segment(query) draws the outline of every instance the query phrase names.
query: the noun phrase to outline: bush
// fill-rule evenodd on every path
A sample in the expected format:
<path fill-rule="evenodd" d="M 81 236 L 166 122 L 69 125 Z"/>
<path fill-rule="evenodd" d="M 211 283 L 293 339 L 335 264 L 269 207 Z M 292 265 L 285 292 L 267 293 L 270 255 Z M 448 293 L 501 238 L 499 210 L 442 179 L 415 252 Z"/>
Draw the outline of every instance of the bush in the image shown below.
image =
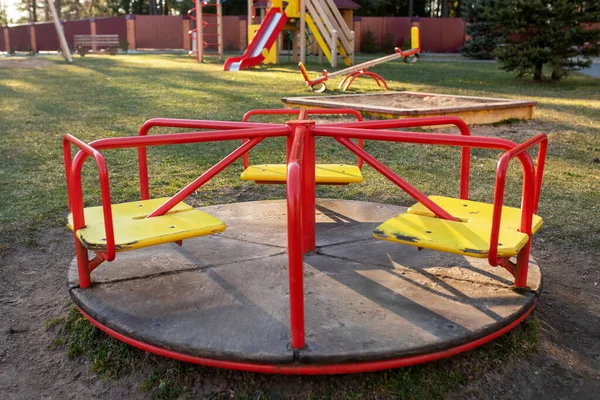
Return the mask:
<path fill-rule="evenodd" d="M 121 43 L 121 49 L 123 52 L 124 53 L 128 53 L 129 46 L 129 42 L 128 41 L 124 41 L 122 42 Z"/>
<path fill-rule="evenodd" d="M 109 46 L 106 51 L 111 55 L 117 55 L 118 53 L 118 47 L 116 46 Z"/>
<path fill-rule="evenodd" d="M 366 53 L 377 53 L 379 50 L 379 45 L 377 41 L 373 32 L 369 30 L 367 30 L 367 32 L 362 36 L 361 41 L 361 47 L 360 45 L 361 52 Z"/>
<path fill-rule="evenodd" d="M 396 46 L 395 37 L 393 33 L 389 32 L 385 34 L 383 38 L 382 49 L 384 53 L 389 54 L 394 53 L 394 50 Z"/>
<path fill-rule="evenodd" d="M 88 48 L 84 46 L 79 46 L 77 49 L 77 53 L 82 57 L 83 57 L 89 52 L 89 48 Z"/>
<path fill-rule="evenodd" d="M 496 0 L 467 0 L 463 7 L 463 12 L 464 18 L 467 23 L 466 28 L 466 34 L 471 37 L 460 50 L 464 56 L 477 59 L 493 59 L 495 50 L 500 43 L 501 33 L 498 24 L 493 15 L 496 5 Z"/>

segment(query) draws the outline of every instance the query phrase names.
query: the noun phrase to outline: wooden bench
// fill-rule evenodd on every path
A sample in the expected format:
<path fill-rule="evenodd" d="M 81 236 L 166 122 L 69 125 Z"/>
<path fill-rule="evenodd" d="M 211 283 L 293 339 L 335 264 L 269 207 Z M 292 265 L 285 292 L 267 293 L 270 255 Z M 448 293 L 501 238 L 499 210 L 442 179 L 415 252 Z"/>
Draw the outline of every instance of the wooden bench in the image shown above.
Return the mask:
<path fill-rule="evenodd" d="M 119 35 L 117 34 L 108 34 L 104 35 L 74 35 L 74 49 L 85 48 L 89 48 L 93 50 L 97 50 L 99 48 L 117 48 L 120 46 Z"/>

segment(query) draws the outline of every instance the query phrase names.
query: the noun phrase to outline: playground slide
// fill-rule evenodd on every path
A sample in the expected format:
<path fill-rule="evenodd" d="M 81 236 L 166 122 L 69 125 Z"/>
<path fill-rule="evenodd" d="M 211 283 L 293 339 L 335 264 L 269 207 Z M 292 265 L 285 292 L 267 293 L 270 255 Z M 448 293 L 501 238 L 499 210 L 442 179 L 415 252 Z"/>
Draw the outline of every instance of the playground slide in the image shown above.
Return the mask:
<path fill-rule="evenodd" d="M 260 64 L 265 58 L 269 50 L 276 41 L 278 36 L 288 19 L 284 12 L 279 8 L 272 7 L 268 13 L 250 44 L 243 55 L 240 57 L 235 57 L 227 59 L 224 66 L 224 71 L 239 71 Z"/>

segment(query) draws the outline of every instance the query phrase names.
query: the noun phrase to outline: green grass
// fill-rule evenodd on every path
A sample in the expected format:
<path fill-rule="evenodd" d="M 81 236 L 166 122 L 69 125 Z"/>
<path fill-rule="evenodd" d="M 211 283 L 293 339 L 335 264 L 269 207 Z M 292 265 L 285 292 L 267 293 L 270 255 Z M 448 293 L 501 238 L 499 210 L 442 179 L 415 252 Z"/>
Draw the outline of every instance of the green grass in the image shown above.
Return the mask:
<path fill-rule="evenodd" d="M 234 398 L 239 399 L 261 399 L 287 397 L 291 386 L 296 386 L 299 380 L 313 380 L 310 386 L 297 389 L 302 396 L 310 398 L 359 398 L 442 399 L 446 393 L 456 389 L 471 376 L 483 373 L 491 368 L 499 368 L 537 351 L 541 331 L 535 318 L 529 318 L 509 333 L 481 347 L 478 351 L 427 364 L 376 373 L 363 374 L 360 379 L 352 379 L 353 376 L 304 378 L 290 377 L 269 380 L 269 376 L 205 368 L 150 355 L 109 337 L 89 323 L 76 309 L 72 308 L 58 329 L 55 324 L 50 329 L 55 329 L 55 337 L 52 349 L 65 348 L 70 358 L 84 357 L 90 361 L 92 370 L 105 379 L 118 379 L 150 365 L 153 369 L 138 385 L 138 390 L 156 399 L 175 399 L 181 396 L 190 397 L 191 387 L 209 377 L 216 377 L 215 381 L 232 384 L 207 394 L 216 399 Z M 238 379 L 230 379 L 236 374 Z"/>
<path fill-rule="evenodd" d="M 221 63 L 196 64 L 183 55 L 91 57 L 75 58 L 75 65 L 66 65 L 54 56 L 52 65 L 38 69 L 3 68 L 0 73 L 0 254 L 36 247 L 35 237 L 64 224 L 67 206 L 60 137 L 68 132 L 86 141 L 107 137 L 132 136 L 145 120 L 155 117 L 240 120 L 246 111 L 256 108 L 281 108 L 281 97 L 309 94 L 301 77 L 293 65 L 274 66 L 241 73 L 223 73 Z M 546 223 L 535 239 L 534 247 L 567 254 L 574 250 L 600 256 L 600 163 L 593 161 L 600 157 L 600 81 L 578 75 L 559 83 L 536 83 L 515 79 L 491 63 L 388 63 L 372 69 L 387 78 L 391 89 L 534 100 L 538 102 L 535 122 L 508 121 L 489 127 L 474 127 L 474 132 L 522 141 L 543 130 L 550 135 L 550 146 L 539 211 Z M 416 367 L 362 376 L 359 381 L 340 378 L 349 385 L 340 387 L 333 378 L 314 378 L 303 394 L 314 397 L 362 397 L 441 398 L 475 373 L 534 351 L 540 332 L 533 318 L 513 332 L 475 352 L 448 360 Z M 107 378 L 118 378 L 149 363 L 157 366 L 140 385 L 140 389 L 158 398 L 174 398 L 184 395 L 207 369 L 153 359 L 128 346 L 108 338 L 73 311 L 63 320 L 48 321 L 47 329 L 61 332 L 52 347 L 66 348 L 70 356 L 90 359 L 93 370 Z M 367 142 L 366 149 L 425 193 L 456 196 L 459 154 L 457 149 Z M 238 142 L 150 148 L 149 152 L 152 197 L 171 195 L 238 146 Z M 190 203 L 200 205 L 284 197 L 283 186 L 259 185 L 238 180 L 242 165 L 237 162 L 189 198 Z M 318 196 L 366 200 L 409 205 L 412 200 L 367 166 L 363 184 L 340 187 L 318 187 Z M 131 201 L 138 197 L 136 154 L 133 150 L 107 151 L 113 202 Z M 497 152 L 473 150 L 471 198 L 491 202 Z M 237 398 L 277 398 L 278 386 L 252 374 L 242 374 L 244 383 L 236 384 Z M 275 162 L 284 160 L 284 144 L 280 139 L 261 143 L 251 154 L 252 163 Z M 347 161 L 354 157 L 330 140 L 318 139 L 318 159 L 326 162 Z M 99 204 L 96 169 L 90 162 L 84 169 L 85 204 Z M 520 193 L 518 167 L 511 166 L 506 197 L 508 204 L 518 206 Z M 370 92 L 375 88 L 372 80 L 358 80 L 353 93 Z M 214 392 L 213 398 L 230 397 L 230 393 Z M 314 72 L 322 67 L 309 65 Z"/>

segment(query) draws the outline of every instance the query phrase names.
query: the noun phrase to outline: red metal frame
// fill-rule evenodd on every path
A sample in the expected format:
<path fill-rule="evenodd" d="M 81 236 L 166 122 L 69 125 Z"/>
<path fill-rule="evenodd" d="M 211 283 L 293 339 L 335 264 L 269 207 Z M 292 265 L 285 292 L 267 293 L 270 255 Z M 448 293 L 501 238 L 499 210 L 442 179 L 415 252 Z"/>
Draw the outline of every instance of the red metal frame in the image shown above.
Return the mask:
<path fill-rule="evenodd" d="M 91 283 L 90 274 L 92 269 L 98 266 L 101 262 L 114 260 L 116 254 L 107 165 L 99 150 L 126 148 L 144 148 L 148 146 L 155 146 L 232 140 L 239 140 L 243 138 L 251 138 L 250 142 L 243 145 L 207 171 L 201 176 L 151 214 L 154 217 L 167 212 L 174 206 L 225 168 L 266 137 L 288 136 L 291 130 L 285 125 L 272 125 L 268 127 L 239 129 L 216 131 L 181 133 L 151 136 L 143 136 L 100 139 L 87 144 L 69 135 L 64 135 L 63 146 L 69 205 L 73 218 L 73 228 L 75 236 L 80 287 L 85 288 L 89 287 Z M 87 156 L 94 156 L 99 169 L 101 196 L 106 234 L 106 251 L 90 261 L 86 249 L 76 236 L 76 232 L 85 226 L 85 221 L 81 177 L 82 168 Z M 140 175 L 142 186 L 142 200 L 144 195 L 144 183 L 147 196 L 147 168 L 145 178 Z M 70 144 L 76 145 L 80 150 L 71 160 Z M 210 123 L 202 124 L 202 121 L 197 121 L 197 125 L 211 125 Z"/>
<path fill-rule="evenodd" d="M 197 32 L 195 33 L 198 34 L 197 13 L 197 8 L 193 7 L 192 9 L 188 10 L 187 14 L 190 19 L 191 20 L 195 21 L 196 28 L 193 29 L 188 32 L 188 36 L 193 40 L 193 32 Z M 219 37 L 220 36 L 218 33 L 214 34 L 209 34 L 203 33 L 203 37 L 213 36 L 217 36 L 217 43 L 209 43 L 203 39 L 203 48 L 206 49 L 210 45 L 218 45 Z M 198 48 L 195 55 L 192 50 L 188 53 L 189 57 L 195 59 L 200 63 L 199 51 Z M 200 4 L 201 7 L 217 7 L 216 3 L 214 4 L 210 4 L 206 1 L 201 1 Z M 220 24 L 210 24 L 206 21 L 202 20 L 202 25 L 203 29 L 209 26 L 217 26 Z M 203 11 L 202 16 L 218 16 L 218 14 L 212 13 L 204 13 Z"/>
<path fill-rule="evenodd" d="M 112 261 L 116 254 L 111 208 L 108 169 L 100 150 L 137 147 L 139 156 L 140 188 L 142 200 L 149 197 L 146 147 L 218 141 L 243 140 L 243 144 L 195 180 L 150 214 L 149 218 L 162 215 L 267 137 L 288 137 L 287 176 L 288 243 L 291 345 L 294 350 L 305 347 L 303 266 L 303 254 L 316 249 L 315 215 L 316 188 L 315 179 L 315 140 L 317 136 L 333 138 L 442 219 L 455 220 L 452 216 L 362 148 L 362 141 L 367 140 L 461 147 L 460 197 L 468 200 L 470 147 L 505 151 L 498 161 L 494 194 L 494 205 L 488 261 L 493 266 L 503 266 L 514 275 L 516 288 L 525 288 L 530 248 L 530 240 L 518 255 L 516 264 L 497 256 L 498 240 L 507 170 L 510 160 L 516 158 L 521 162 L 523 173 L 522 208 L 520 231 L 531 236 L 533 214 L 537 211 L 547 147 L 547 135 L 540 134 L 519 145 L 502 138 L 471 136 L 467 125 L 459 118 L 449 117 L 363 122 L 354 110 L 258 110 L 247 113 L 243 122 L 228 122 L 158 119 L 147 121 L 140 129 L 139 136 L 101 139 L 86 144 L 70 135 L 64 137 L 63 146 L 69 201 L 75 232 L 85 226 L 81 180 L 81 170 L 87 157 L 94 157 L 99 170 L 101 195 L 107 242 L 106 250 L 90 261 L 87 251 L 75 235 L 80 288 L 87 288 L 91 285 L 90 272 L 104 261 Z M 228 362 L 190 357 L 141 343 L 121 335 L 99 324 L 86 315 L 97 326 L 123 341 L 156 353 L 201 364 L 264 372 L 293 373 L 347 373 L 397 367 L 440 358 L 473 348 L 511 329 L 526 316 L 529 312 L 509 326 L 491 335 L 448 351 L 393 360 L 353 364 L 316 366 L 278 366 Z M 354 114 L 360 122 L 316 125 L 314 121 L 306 120 L 308 114 L 337 114 Z M 460 131 L 460 136 L 436 133 L 393 131 L 388 129 L 441 125 L 456 125 Z M 249 117 L 256 114 L 298 115 L 298 119 L 284 124 L 261 124 L 246 122 Z M 155 126 L 166 126 L 197 129 L 218 129 L 209 131 L 166 134 L 147 136 L 148 131 Z M 527 152 L 536 145 L 540 145 L 536 167 Z M 78 147 L 80 151 L 71 160 L 71 145 Z M 359 145 L 355 144 L 351 139 L 359 139 Z"/>
<path fill-rule="evenodd" d="M 346 91 L 354 81 L 356 79 L 363 76 L 367 76 L 373 78 L 379 87 L 383 86 L 386 90 L 390 90 L 384 78 L 378 74 L 369 71 L 365 68 L 358 71 L 353 72 L 349 74 L 342 80 L 338 86 L 338 89 L 342 89 L 342 91 Z"/>
<path fill-rule="evenodd" d="M 286 186 L 287 210 L 289 283 L 290 293 L 290 316 L 291 346 L 295 349 L 299 349 L 305 346 L 304 311 L 303 258 L 303 220 L 302 205 L 303 201 L 302 188 L 304 148 L 305 138 L 308 134 L 306 128 L 300 124 L 293 128 L 293 134 L 294 138 L 287 165 L 288 184 Z"/>
<path fill-rule="evenodd" d="M 98 328 L 113 337 L 123 342 L 140 349 L 160 356 L 167 357 L 181 361 L 205 366 L 259 373 L 295 375 L 324 375 L 360 373 L 400 368 L 447 358 L 476 348 L 497 338 L 513 329 L 529 316 L 535 307 L 535 303 L 519 317 L 504 327 L 483 337 L 470 342 L 437 352 L 379 361 L 338 364 L 305 365 L 301 364 L 260 364 L 244 362 L 228 361 L 197 357 L 169 350 L 139 341 L 119 333 L 97 321 L 78 307 L 82 315 Z"/>
<path fill-rule="evenodd" d="M 441 218 L 447 219 L 442 209 L 415 189 L 409 186 L 398 176 L 363 150 L 346 140 L 351 137 L 372 140 L 453 146 L 471 147 L 504 150 L 508 152 L 500 159 L 496 177 L 495 198 L 493 220 L 488 257 L 489 264 L 493 266 L 501 265 L 508 269 L 515 277 L 515 287 L 520 288 L 525 288 L 530 248 L 530 240 L 517 256 L 517 262 L 514 266 L 510 260 L 497 258 L 497 251 L 502 205 L 498 200 L 502 198 L 507 164 L 510 158 L 518 157 L 522 165 L 523 175 L 522 210 L 520 231 L 531 237 L 531 227 L 534 210 L 537 210 L 547 145 L 547 136 L 543 134 L 537 136 L 518 146 L 514 142 L 498 138 L 464 136 L 456 137 L 433 133 L 423 134 L 412 132 L 388 131 L 380 131 L 376 132 L 364 130 L 362 134 L 358 133 L 359 129 L 340 127 L 333 128 L 325 126 L 319 126 L 314 129 L 314 135 L 333 137 L 395 183 L 407 193 L 420 202 Z M 526 151 L 539 142 L 540 148 L 537 169 Z"/>
<path fill-rule="evenodd" d="M 198 129 L 247 129 L 253 127 L 273 127 L 273 124 L 246 123 L 223 121 L 197 120 L 163 118 L 155 118 L 147 121 L 139 128 L 138 136 L 146 136 L 152 127 L 170 127 L 175 128 Z M 148 177 L 147 156 L 146 147 L 138 147 L 138 159 L 140 182 L 141 199 L 145 200 L 149 199 Z"/>
<path fill-rule="evenodd" d="M 460 118 L 449 116 L 442 116 L 440 117 L 409 118 L 405 119 L 374 121 L 367 121 L 360 123 L 346 123 L 336 124 L 335 126 L 365 129 L 393 129 L 415 127 L 428 127 L 435 126 L 452 125 L 458 128 L 462 136 L 470 136 L 470 130 L 467 124 Z M 468 200 L 470 172 L 470 147 L 462 147 L 461 158 L 460 181 L 460 187 L 459 198 Z"/>
<path fill-rule="evenodd" d="M 363 117 L 359 112 L 353 109 L 345 108 L 330 108 L 325 109 L 257 109 L 249 111 L 243 116 L 242 122 L 247 123 L 250 117 L 257 115 L 297 115 L 299 120 L 304 120 L 309 115 L 351 115 L 356 117 L 358 122 L 363 122 Z M 249 157 L 247 152 L 243 158 L 243 164 L 245 170 L 249 167 Z M 287 160 L 291 147 L 292 140 L 288 137 L 286 149 L 286 158 Z M 362 159 L 358 157 L 358 167 L 362 169 L 363 163 Z M 358 140 L 358 144 L 361 149 L 365 146 L 362 140 Z M 304 114 L 300 113 L 304 110 Z"/>

